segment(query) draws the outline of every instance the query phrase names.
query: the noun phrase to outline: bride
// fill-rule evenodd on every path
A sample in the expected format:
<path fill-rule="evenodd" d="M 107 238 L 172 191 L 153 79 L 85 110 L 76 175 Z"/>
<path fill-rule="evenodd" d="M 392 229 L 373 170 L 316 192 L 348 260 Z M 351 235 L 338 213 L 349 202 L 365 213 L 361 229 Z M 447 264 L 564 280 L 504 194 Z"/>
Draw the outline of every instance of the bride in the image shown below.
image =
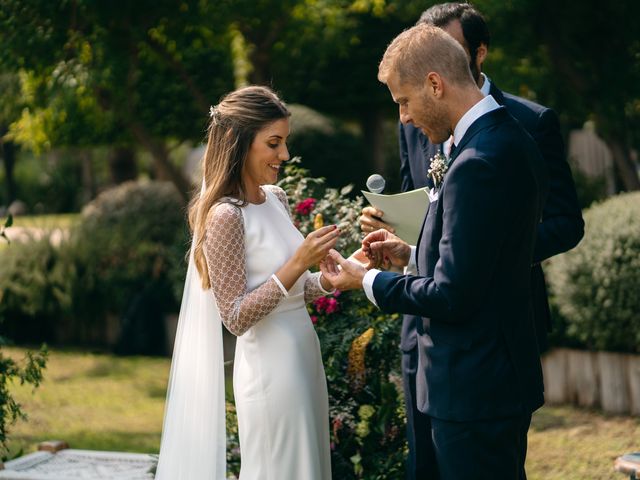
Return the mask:
<path fill-rule="evenodd" d="M 239 432 L 242 480 L 329 480 L 331 476 L 329 442 L 328 395 L 318 340 L 304 304 L 329 293 L 330 285 L 320 273 L 312 274 L 307 269 L 323 260 L 338 239 L 339 231 L 335 225 L 323 227 L 303 238 L 290 219 L 285 192 L 274 185 L 283 162 L 289 159 L 286 143 L 289 132 L 289 112 L 283 102 L 267 87 L 250 86 L 230 93 L 211 111 L 207 148 L 203 161 L 203 187 L 190 204 L 189 217 L 193 238 L 170 376 L 164 424 L 156 480 L 221 480 L 226 478 L 226 447 L 224 385 L 221 322 L 237 337 L 233 381 Z"/>

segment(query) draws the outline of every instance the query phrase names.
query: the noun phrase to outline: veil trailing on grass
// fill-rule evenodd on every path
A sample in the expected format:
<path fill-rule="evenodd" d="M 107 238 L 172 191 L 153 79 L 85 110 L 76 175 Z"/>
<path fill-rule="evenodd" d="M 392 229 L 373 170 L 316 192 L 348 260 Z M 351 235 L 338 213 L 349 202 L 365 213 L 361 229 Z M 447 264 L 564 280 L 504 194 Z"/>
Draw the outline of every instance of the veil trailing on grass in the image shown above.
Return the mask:
<path fill-rule="evenodd" d="M 156 480 L 222 480 L 226 478 L 226 447 L 224 366 L 221 318 L 212 291 L 203 289 L 191 250 L 181 306 L 169 380 L 163 428 Z"/>

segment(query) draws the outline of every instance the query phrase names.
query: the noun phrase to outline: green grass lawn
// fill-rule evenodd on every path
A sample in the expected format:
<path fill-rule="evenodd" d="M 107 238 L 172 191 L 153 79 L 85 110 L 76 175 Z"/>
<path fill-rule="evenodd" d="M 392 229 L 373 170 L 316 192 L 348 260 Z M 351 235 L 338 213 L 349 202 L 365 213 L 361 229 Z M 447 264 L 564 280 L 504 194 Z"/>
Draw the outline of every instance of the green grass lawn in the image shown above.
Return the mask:
<path fill-rule="evenodd" d="M 28 422 L 20 422 L 10 430 L 10 456 L 34 450 L 38 442 L 50 439 L 64 439 L 74 448 L 157 453 L 161 432 L 166 385 L 170 363 L 170 359 L 141 357 L 117 357 L 101 354 L 53 350 L 45 374 L 45 381 L 33 396 L 29 388 L 13 387 L 16 396 L 30 417 Z M 631 417 L 607 416 L 597 412 L 566 407 L 546 406 L 535 414 L 529 436 L 529 451 L 527 463 L 528 479 L 533 480 L 606 480 L 626 477 L 613 471 L 613 463 L 616 457 L 624 453 L 640 450 L 640 419 Z M 24 350 L 19 348 L 9 348 L 2 351 L 14 357 L 21 357 Z"/>
<path fill-rule="evenodd" d="M 74 213 L 70 213 L 68 214 L 29 215 L 14 217 L 14 221 L 13 226 L 17 227 L 49 229 L 58 228 L 66 229 L 72 226 L 80 220 L 80 214 Z"/>

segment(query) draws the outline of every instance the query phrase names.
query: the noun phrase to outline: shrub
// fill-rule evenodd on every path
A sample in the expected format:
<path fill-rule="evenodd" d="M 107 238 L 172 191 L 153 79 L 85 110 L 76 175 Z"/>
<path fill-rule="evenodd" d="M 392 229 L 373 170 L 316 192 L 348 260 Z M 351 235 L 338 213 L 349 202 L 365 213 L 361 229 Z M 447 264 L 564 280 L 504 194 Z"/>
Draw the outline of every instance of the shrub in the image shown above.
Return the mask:
<path fill-rule="evenodd" d="M 10 246 L 0 250 L 0 319 L 3 323 L 3 333 L 18 342 L 29 343 L 54 340 L 57 323 L 71 303 L 67 286 L 69 278 L 67 270 L 59 260 L 59 250 L 51 243 L 50 236 L 46 235 L 39 239 L 34 238 L 27 241 L 12 242 Z"/>
<path fill-rule="evenodd" d="M 591 349 L 631 352 L 640 352 L 640 192 L 621 194 L 592 207 L 584 213 L 585 225 L 585 237 L 577 248 L 553 259 L 550 263 L 547 274 L 556 307 L 567 322 L 566 333 L 569 340 Z"/>
<path fill-rule="evenodd" d="M 3 267 L 0 273 L 0 318 L 5 318 L 5 330 L 18 342 L 43 341 L 114 347 L 121 353 L 164 354 L 166 347 L 163 318 L 165 312 L 177 310 L 186 271 L 184 258 L 187 245 L 187 233 L 183 202 L 173 186 L 167 183 L 142 183 L 128 182 L 101 194 L 83 210 L 81 221 L 64 237 L 54 245 L 48 237 L 17 243 L 0 251 L 0 257 Z"/>
<path fill-rule="evenodd" d="M 75 316 L 84 319 L 104 317 L 105 311 L 121 317 L 121 341 L 116 349 L 121 353 L 164 353 L 164 328 L 161 322 L 163 312 L 177 309 L 178 303 L 171 281 L 183 283 L 185 269 L 184 258 L 187 242 L 185 207 L 177 191 L 170 183 L 150 182 L 142 183 L 126 182 L 101 194 L 83 209 L 81 222 L 72 234 L 69 244 L 77 281 L 73 288 Z"/>

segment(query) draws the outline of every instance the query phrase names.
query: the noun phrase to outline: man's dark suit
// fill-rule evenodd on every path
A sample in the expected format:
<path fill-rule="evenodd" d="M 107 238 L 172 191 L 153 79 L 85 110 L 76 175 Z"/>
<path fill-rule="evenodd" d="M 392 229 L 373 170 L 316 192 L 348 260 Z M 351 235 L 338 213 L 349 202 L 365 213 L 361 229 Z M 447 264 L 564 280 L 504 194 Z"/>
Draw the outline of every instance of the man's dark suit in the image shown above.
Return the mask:
<path fill-rule="evenodd" d="M 552 256 L 572 248 L 582 239 L 584 226 L 569 165 L 566 161 L 563 141 L 557 117 L 553 111 L 530 101 L 504 93 L 491 82 L 490 93 L 499 104 L 505 106 L 508 111 L 534 139 L 547 167 L 550 185 L 549 193 L 543 210 L 542 221 L 537 228 L 537 242 L 534 250 L 531 285 L 537 338 L 540 351 L 547 350 L 547 333 L 550 328 L 550 318 L 545 280 L 540 262 Z M 407 479 L 423 479 L 433 455 L 421 433 L 429 430 L 428 419 L 422 417 L 416 409 L 415 390 L 415 376 L 417 364 L 416 327 L 421 318 L 410 315 L 404 315 L 401 338 L 401 348 L 404 354 L 402 361 L 407 417 L 407 434 L 410 445 L 410 452 L 407 464 Z M 440 146 L 431 144 L 423 133 L 413 125 L 399 125 L 402 191 L 433 185 L 427 174 L 430 159 L 439 151 Z"/>
<path fill-rule="evenodd" d="M 451 155 L 451 164 L 439 192 L 439 198 L 430 205 L 417 247 L 418 276 L 404 276 L 388 272 L 378 273 L 373 285 L 374 298 L 382 310 L 417 315 L 416 336 L 419 355 L 416 379 L 417 406 L 437 427 L 432 430 L 438 466 L 442 478 L 516 478 L 518 466 L 499 452 L 516 452 L 512 436 L 501 436 L 502 428 L 515 429 L 526 436 L 530 414 L 543 403 L 542 377 L 531 303 L 531 266 L 537 227 L 548 185 L 543 161 L 533 141 L 504 107 L 476 119 Z M 463 424 L 457 422 L 466 422 L 459 436 L 439 435 L 446 431 L 451 432 Z M 468 436 L 470 431 L 480 432 L 483 442 Z M 486 439 L 493 433 L 492 448 L 487 449 Z M 517 451 L 510 460 L 522 456 Z M 516 423 L 503 426 L 513 418 Z"/>

